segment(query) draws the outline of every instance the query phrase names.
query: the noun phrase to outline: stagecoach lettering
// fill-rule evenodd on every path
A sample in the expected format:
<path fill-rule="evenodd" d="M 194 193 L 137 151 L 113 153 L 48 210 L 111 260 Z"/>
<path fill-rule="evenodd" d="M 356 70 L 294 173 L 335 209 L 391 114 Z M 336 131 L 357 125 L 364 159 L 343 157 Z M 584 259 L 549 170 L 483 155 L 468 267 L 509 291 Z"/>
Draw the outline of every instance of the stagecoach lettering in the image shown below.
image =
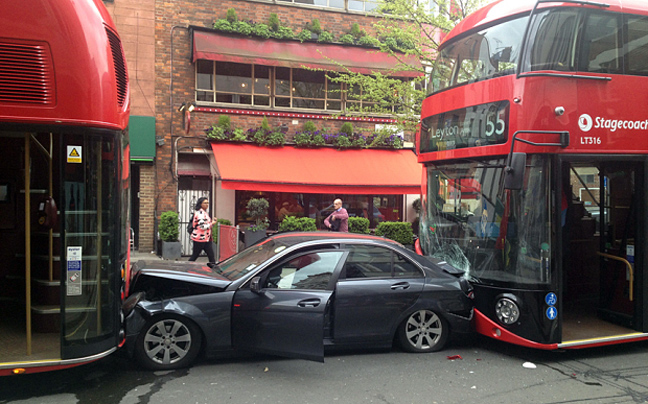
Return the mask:
<path fill-rule="evenodd" d="M 644 130 L 648 129 L 648 120 L 644 120 L 642 121 L 638 120 L 634 121 L 630 120 L 610 119 L 607 119 L 603 117 L 595 117 L 595 123 L 594 128 L 601 128 L 610 129 L 611 132 L 615 132 L 617 129 L 636 130 Z"/>

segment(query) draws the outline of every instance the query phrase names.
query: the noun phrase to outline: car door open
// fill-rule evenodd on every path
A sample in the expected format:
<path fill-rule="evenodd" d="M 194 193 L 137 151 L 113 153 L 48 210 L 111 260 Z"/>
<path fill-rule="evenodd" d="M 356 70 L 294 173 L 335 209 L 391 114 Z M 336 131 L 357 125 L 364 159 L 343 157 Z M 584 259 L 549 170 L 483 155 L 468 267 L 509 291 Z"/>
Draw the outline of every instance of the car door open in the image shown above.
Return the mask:
<path fill-rule="evenodd" d="M 327 312 L 334 284 L 348 252 L 339 250 L 317 250 L 293 256 L 269 268 L 253 278 L 250 282 L 236 292 L 233 302 L 232 315 L 232 346 L 237 349 L 319 361 L 323 362 L 324 353 L 323 342 L 324 319 Z"/>

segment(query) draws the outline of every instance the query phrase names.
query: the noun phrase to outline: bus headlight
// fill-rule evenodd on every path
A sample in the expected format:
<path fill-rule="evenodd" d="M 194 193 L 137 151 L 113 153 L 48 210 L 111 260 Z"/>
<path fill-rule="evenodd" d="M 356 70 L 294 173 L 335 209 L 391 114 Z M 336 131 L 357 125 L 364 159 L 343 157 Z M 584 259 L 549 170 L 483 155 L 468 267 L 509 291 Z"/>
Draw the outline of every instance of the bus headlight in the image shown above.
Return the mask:
<path fill-rule="evenodd" d="M 495 312 L 499 321 L 503 324 L 508 325 L 512 324 L 518 321 L 520 315 L 520 311 L 518 306 L 513 300 L 504 297 L 499 299 L 496 304 Z"/>

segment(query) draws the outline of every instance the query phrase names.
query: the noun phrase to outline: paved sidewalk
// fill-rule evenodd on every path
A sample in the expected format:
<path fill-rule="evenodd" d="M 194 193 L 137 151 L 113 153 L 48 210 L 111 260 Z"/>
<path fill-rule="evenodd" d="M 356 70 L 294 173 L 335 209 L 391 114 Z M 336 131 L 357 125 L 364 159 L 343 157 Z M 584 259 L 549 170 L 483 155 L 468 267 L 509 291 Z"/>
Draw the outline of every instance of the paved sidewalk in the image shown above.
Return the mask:
<path fill-rule="evenodd" d="M 162 257 L 157 255 L 153 252 L 146 252 L 134 250 L 131 250 L 130 255 L 131 253 L 131 264 L 140 260 L 163 260 Z M 201 255 L 196 261 L 199 262 L 207 263 L 208 259 L 206 255 Z M 188 261 L 189 256 L 183 256 L 177 261 Z"/>

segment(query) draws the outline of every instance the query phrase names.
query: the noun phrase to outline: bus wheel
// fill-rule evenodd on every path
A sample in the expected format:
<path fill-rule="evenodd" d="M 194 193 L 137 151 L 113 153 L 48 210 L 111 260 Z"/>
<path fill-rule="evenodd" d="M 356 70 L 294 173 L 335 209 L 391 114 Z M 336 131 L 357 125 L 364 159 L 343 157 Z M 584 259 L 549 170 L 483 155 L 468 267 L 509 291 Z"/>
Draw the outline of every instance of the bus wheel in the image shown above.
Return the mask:
<path fill-rule="evenodd" d="M 179 316 L 167 314 L 166 315 L 154 317 L 142 328 L 143 332 L 138 337 L 135 349 L 135 357 L 139 364 L 146 368 L 153 370 L 163 370 L 180 368 L 190 366 L 198 354 L 201 348 L 202 335 L 198 327 L 192 322 Z"/>
<path fill-rule="evenodd" d="M 442 349 L 447 341 L 449 334 L 449 328 L 445 320 L 431 310 L 418 310 L 410 315 L 401 325 L 398 332 L 399 341 L 403 349 L 409 352 L 421 353 L 438 351 Z"/>

